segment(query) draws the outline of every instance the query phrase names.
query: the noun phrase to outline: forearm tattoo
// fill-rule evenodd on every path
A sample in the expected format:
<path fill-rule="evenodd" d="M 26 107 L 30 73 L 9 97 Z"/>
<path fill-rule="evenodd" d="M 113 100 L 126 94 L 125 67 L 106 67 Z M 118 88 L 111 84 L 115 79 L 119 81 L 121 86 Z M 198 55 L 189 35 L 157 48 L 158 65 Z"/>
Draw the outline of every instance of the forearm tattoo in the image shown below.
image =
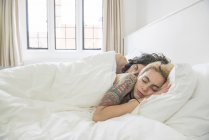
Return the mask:
<path fill-rule="evenodd" d="M 136 76 L 135 76 L 132 74 L 127 73 L 125 74 L 120 74 L 119 77 L 118 81 L 107 91 L 105 95 L 102 99 L 99 105 L 104 106 L 108 106 L 120 104 L 124 96 L 132 90 L 137 80 Z"/>

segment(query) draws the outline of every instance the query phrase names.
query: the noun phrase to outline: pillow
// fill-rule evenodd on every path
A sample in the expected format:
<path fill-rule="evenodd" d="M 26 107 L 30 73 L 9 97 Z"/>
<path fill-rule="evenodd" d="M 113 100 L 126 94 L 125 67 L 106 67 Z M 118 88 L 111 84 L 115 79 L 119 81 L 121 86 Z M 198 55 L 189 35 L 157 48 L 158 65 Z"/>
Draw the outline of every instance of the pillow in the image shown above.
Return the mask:
<path fill-rule="evenodd" d="M 196 84 L 196 77 L 193 73 L 192 67 L 188 64 L 175 64 L 174 67 L 170 73 L 169 77 L 170 83 L 171 81 L 171 86 L 168 92 L 160 95 L 153 95 L 147 99 L 142 102 L 133 112 L 150 118 L 156 120 L 163 122 L 164 122 L 168 119 L 180 109 L 189 99 L 191 97 Z"/>
<path fill-rule="evenodd" d="M 198 137 L 206 134 L 209 133 L 209 89 L 208 91 L 209 83 L 209 63 L 207 64 L 201 64 L 193 66 L 193 69 L 197 78 L 197 86 L 192 97 L 189 101 L 182 109 L 165 123 L 172 127 L 179 131 L 185 135 L 192 137 L 194 136 Z"/>

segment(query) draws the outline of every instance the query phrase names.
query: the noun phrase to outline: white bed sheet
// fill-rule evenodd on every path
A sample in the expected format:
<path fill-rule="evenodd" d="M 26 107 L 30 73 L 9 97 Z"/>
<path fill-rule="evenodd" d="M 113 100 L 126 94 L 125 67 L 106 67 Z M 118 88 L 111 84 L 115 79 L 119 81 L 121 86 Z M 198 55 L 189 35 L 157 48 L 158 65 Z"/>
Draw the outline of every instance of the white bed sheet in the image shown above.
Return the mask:
<path fill-rule="evenodd" d="M 43 114 L 43 117 L 36 120 L 32 120 L 26 116 L 24 119 L 18 119 L 15 121 L 6 124 L 1 127 L 1 137 L 0 135 L 1 140 L 29 140 L 27 139 L 36 140 L 97 140 L 140 140 L 186 140 L 185 137 L 173 129 L 157 121 L 146 118 L 141 116 L 128 114 L 117 118 L 111 119 L 107 121 L 95 123 L 96 122 L 91 121 L 91 112 L 84 110 L 82 111 L 71 111 L 55 112 L 51 113 Z M 3 133 L 2 132 L 4 128 Z"/>
<path fill-rule="evenodd" d="M 94 109 L 103 96 L 105 92 L 112 84 L 115 77 L 115 53 L 111 52 L 85 58 L 81 61 L 77 61 L 73 63 L 37 64 L 16 68 L 1 70 L 0 75 L 0 139 L 3 140 L 71 140 L 136 140 L 145 140 L 184 140 L 185 138 L 182 134 L 162 123 L 137 115 L 129 114 L 102 122 L 94 123 L 92 120 L 92 113 Z"/>

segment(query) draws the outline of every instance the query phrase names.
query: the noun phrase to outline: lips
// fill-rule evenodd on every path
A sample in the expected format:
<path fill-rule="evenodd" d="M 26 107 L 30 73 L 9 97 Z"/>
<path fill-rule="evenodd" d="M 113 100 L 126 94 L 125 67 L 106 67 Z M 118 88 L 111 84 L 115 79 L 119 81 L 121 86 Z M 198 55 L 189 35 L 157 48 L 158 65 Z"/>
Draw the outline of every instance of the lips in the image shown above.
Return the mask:
<path fill-rule="evenodd" d="M 137 94 L 140 98 L 144 97 L 143 92 L 142 94 L 139 90 L 135 91 L 137 92 Z"/>

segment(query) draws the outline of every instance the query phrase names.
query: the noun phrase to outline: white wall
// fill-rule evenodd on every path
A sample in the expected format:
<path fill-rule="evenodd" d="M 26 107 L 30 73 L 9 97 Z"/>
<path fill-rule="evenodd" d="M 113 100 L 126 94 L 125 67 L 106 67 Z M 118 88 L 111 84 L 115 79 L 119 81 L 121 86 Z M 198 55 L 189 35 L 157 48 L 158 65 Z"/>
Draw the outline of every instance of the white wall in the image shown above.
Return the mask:
<path fill-rule="evenodd" d="M 123 0 L 123 6 L 124 4 L 123 11 L 123 16 L 124 16 L 123 20 L 124 24 L 123 23 L 124 30 L 124 34 L 126 35 L 137 30 L 138 26 L 137 28 L 137 0 Z"/>
<path fill-rule="evenodd" d="M 163 53 L 171 59 L 175 63 L 181 63 L 183 62 L 192 64 L 203 63 L 209 63 L 209 54 L 208 56 L 209 48 L 209 0 L 199 0 L 188 6 L 187 6 L 181 10 L 159 20 L 142 28 L 131 34 L 126 37 L 124 41 L 125 49 L 126 54 L 131 55 L 131 57 L 135 56 L 140 55 L 141 52 L 158 52 Z"/>
<path fill-rule="evenodd" d="M 123 0 L 124 6 L 124 28 L 124 32 L 125 36 L 126 36 L 131 33 L 156 20 L 173 12 L 183 8 L 184 7 L 198 0 Z"/>

